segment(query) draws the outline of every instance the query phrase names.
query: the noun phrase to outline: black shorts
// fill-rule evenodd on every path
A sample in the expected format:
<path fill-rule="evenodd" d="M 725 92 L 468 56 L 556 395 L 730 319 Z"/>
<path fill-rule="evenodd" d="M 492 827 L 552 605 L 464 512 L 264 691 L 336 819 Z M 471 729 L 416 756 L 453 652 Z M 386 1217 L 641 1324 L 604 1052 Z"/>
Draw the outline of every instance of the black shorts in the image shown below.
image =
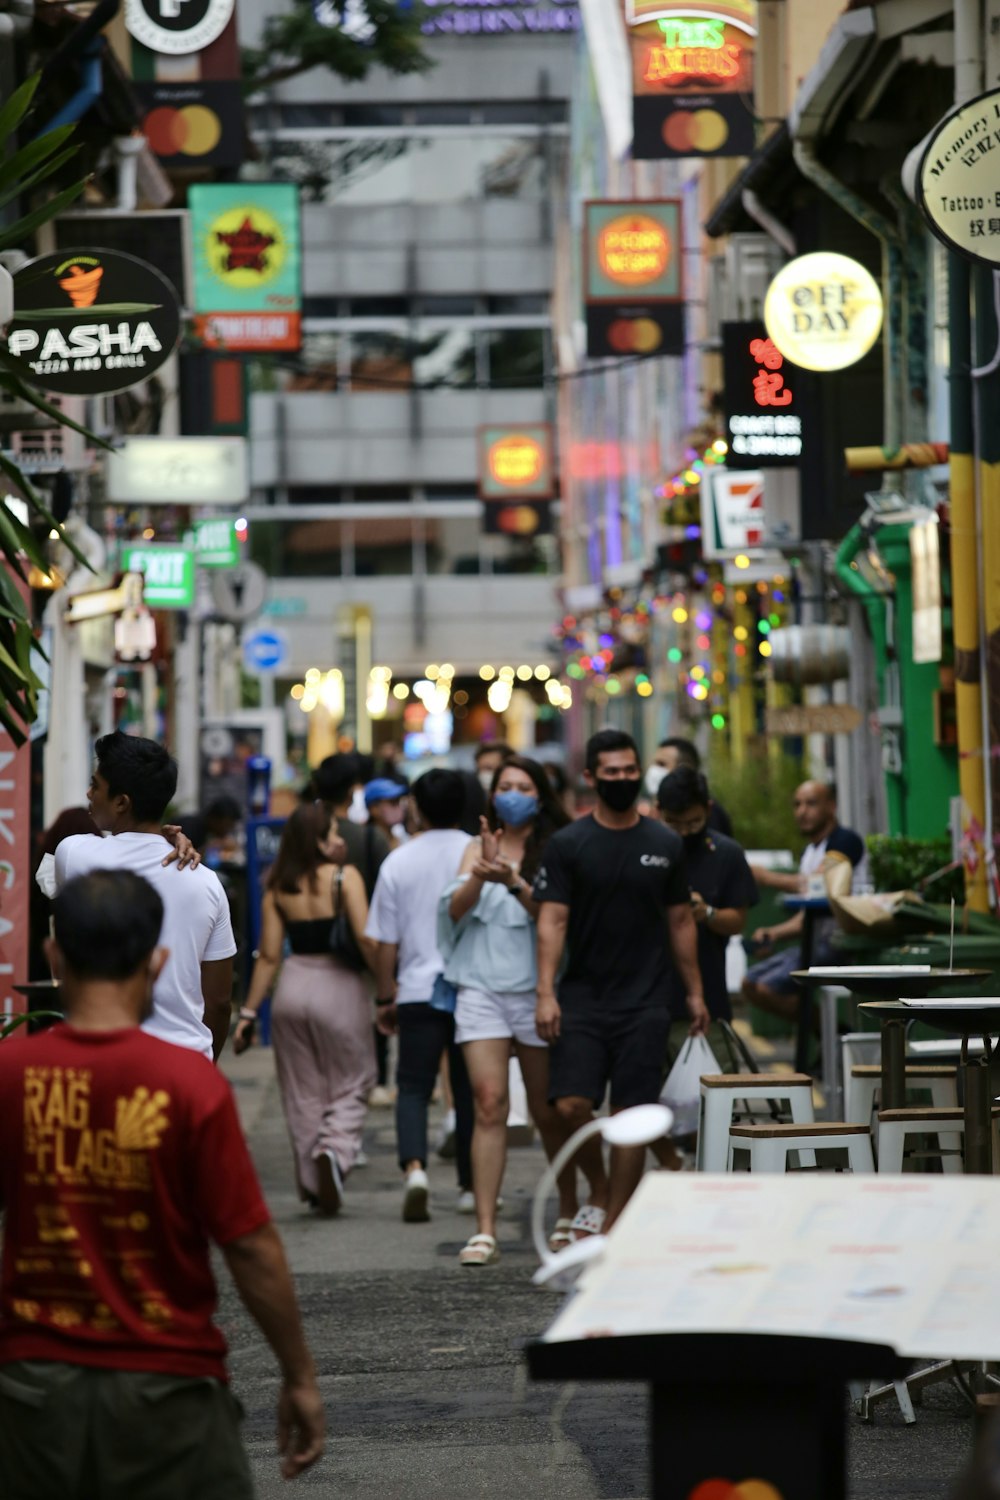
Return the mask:
<path fill-rule="evenodd" d="M 590 1098 L 598 1109 L 610 1082 L 612 1110 L 656 1102 L 662 1086 L 664 1063 L 671 1019 L 666 1005 L 610 1014 L 594 1010 L 562 1009 L 560 1038 L 550 1047 L 550 1101 L 568 1097 Z"/>

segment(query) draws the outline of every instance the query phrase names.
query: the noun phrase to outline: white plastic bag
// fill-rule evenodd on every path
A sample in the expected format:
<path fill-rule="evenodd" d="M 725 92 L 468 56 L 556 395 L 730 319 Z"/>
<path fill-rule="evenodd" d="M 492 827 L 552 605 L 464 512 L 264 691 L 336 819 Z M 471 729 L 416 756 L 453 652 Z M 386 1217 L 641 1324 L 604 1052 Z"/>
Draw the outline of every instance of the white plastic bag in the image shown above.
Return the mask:
<path fill-rule="evenodd" d="M 703 1035 L 688 1038 L 673 1065 L 661 1091 L 660 1101 L 673 1111 L 673 1121 L 669 1133 L 671 1137 L 680 1137 L 697 1133 L 700 1109 L 700 1079 L 703 1074 L 718 1074 L 723 1071 Z"/>

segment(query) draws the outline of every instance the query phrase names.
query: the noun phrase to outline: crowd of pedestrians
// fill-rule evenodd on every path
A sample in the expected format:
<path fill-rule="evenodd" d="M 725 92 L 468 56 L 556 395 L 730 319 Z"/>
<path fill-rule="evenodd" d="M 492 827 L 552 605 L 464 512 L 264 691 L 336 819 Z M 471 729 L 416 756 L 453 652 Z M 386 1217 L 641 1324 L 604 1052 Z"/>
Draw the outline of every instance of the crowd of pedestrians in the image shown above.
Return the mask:
<path fill-rule="evenodd" d="M 395 1117 L 404 1224 L 430 1218 L 428 1109 L 437 1088 L 453 1103 L 456 1209 L 476 1215 L 459 1263 L 477 1269 L 495 1264 L 513 1068 L 548 1159 L 606 1103 L 612 1112 L 658 1099 L 669 1055 L 671 1026 L 696 1035 L 731 1016 L 725 949 L 745 928 L 761 884 L 796 891 L 831 858 L 863 875 L 863 842 L 838 822 L 833 788 L 809 781 L 795 792 L 794 815 L 807 842 L 797 873 L 751 868 L 686 739 L 666 739 L 645 771 L 633 739 L 606 729 L 588 741 L 583 779 L 590 807 L 580 814 L 565 774 L 494 741 L 479 746 L 475 774 L 435 768 L 409 785 L 399 766 L 348 753 L 323 761 L 287 822 L 263 892 L 259 949 L 232 1040 L 237 1055 L 249 1048 L 265 1000 L 299 1197 L 321 1216 L 335 1216 L 349 1198 L 349 1175 L 364 1163 L 363 1134 L 368 1106 L 391 1099 L 389 1040 L 395 1037 Z M 69 810 L 45 835 L 32 922 L 60 988 L 65 1022 L 0 1053 L 0 1192 L 7 1219 L 0 1289 L 0 1492 L 14 1500 L 91 1492 L 109 1496 L 250 1493 L 234 1402 L 229 1395 L 208 1247 L 214 1242 L 282 1367 L 277 1429 L 286 1477 L 304 1471 L 323 1451 L 322 1407 L 281 1244 L 265 1209 L 227 1087 L 214 1066 L 231 1030 L 235 942 L 224 887 L 199 858 L 207 832 L 162 823 L 176 786 L 177 767 L 161 744 L 116 733 L 98 740 L 86 808 Z M 562 1173 L 551 1250 L 612 1227 L 641 1179 L 645 1149 L 614 1147 L 607 1162 L 595 1136 L 577 1156 L 587 1195 L 579 1201 L 577 1166 Z M 786 978 L 801 958 L 793 949 L 750 969 L 743 990 L 755 1004 L 791 1009 Z M 792 923 L 756 933 L 761 947 L 800 930 Z M 682 1160 L 665 1142 L 660 1164 L 677 1170 Z M 61 1446 L 45 1440 L 53 1426 L 68 1436 Z M 127 1415 L 143 1409 L 141 1434 Z"/>

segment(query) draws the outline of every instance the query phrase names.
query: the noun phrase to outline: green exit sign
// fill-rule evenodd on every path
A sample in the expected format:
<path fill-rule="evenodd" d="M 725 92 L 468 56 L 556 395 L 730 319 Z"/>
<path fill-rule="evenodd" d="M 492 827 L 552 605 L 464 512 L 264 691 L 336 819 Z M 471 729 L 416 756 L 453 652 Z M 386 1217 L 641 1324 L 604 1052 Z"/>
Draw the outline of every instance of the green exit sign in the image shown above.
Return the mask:
<path fill-rule="evenodd" d="M 234 521 L 229 517 L 197 519 L 194 524 L 194 539 L 195 559 L 198 565 L 209 567 L 226 568 L 236 567 L 240 561 L 239 545 L 236 534 Z"/>
<path fill-rule="evenodd" d="M 151 608 L 187 609 L 193 605 L 195 585 L 195 560 L 193 551 L 185 546 L 133 544 L 122 547 L 121 564 L 124 571 L 141 572 L 144 577 L 144 602 Z"/>

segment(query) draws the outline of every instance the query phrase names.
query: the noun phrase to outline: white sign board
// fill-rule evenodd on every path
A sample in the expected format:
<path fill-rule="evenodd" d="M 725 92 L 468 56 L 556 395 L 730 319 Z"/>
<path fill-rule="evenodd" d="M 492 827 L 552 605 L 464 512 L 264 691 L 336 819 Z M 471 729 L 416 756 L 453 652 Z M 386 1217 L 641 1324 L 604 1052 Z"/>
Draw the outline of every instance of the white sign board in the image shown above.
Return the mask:
<path fill-rule="evenodd" d="M 132 505 L 157 504 L 224 506 L 242 504 L 249 494 L 246 439 L 238 437 L 130 437 L 109 457 L 107 468 L 108 498 L 111 503 Z"/>
<path fill-rule="evenodd" d="M 965 256 L 994 266 L 1000 263 L 1000 90 L 993 90 L 967 103 L 946 117 L 930 137 L 917 173 L 917 201 L 932 230 L 943 242 Z"/>
<path fill-rule="evenodd" d="M 732 471 L 717 467 L 705 472 L 701 486 L 702 534 L 703 553 L 706 558 L 729 558 L 761 549 L 764 545 L 765 523 L 764 498 L 764 474 L 756 470 Z"/>
<path fill-rule="evenodd" d="M 610 1235 L 605 1253 L 584 1275 L 575 1296 L 547 1332 L 546 1341 L 670 1333 L 780 1334 L 867 1341 L 890 1346 L 903 1356 L 987 1360 L 1000 1358 L 1000 1304 L 993 1294 L 1000 1223 L 1000 1196 L 991 1178 L 973 1176 L 805 1174 L 778 1175 L 662 1173 L 647 1176 Z"/>

